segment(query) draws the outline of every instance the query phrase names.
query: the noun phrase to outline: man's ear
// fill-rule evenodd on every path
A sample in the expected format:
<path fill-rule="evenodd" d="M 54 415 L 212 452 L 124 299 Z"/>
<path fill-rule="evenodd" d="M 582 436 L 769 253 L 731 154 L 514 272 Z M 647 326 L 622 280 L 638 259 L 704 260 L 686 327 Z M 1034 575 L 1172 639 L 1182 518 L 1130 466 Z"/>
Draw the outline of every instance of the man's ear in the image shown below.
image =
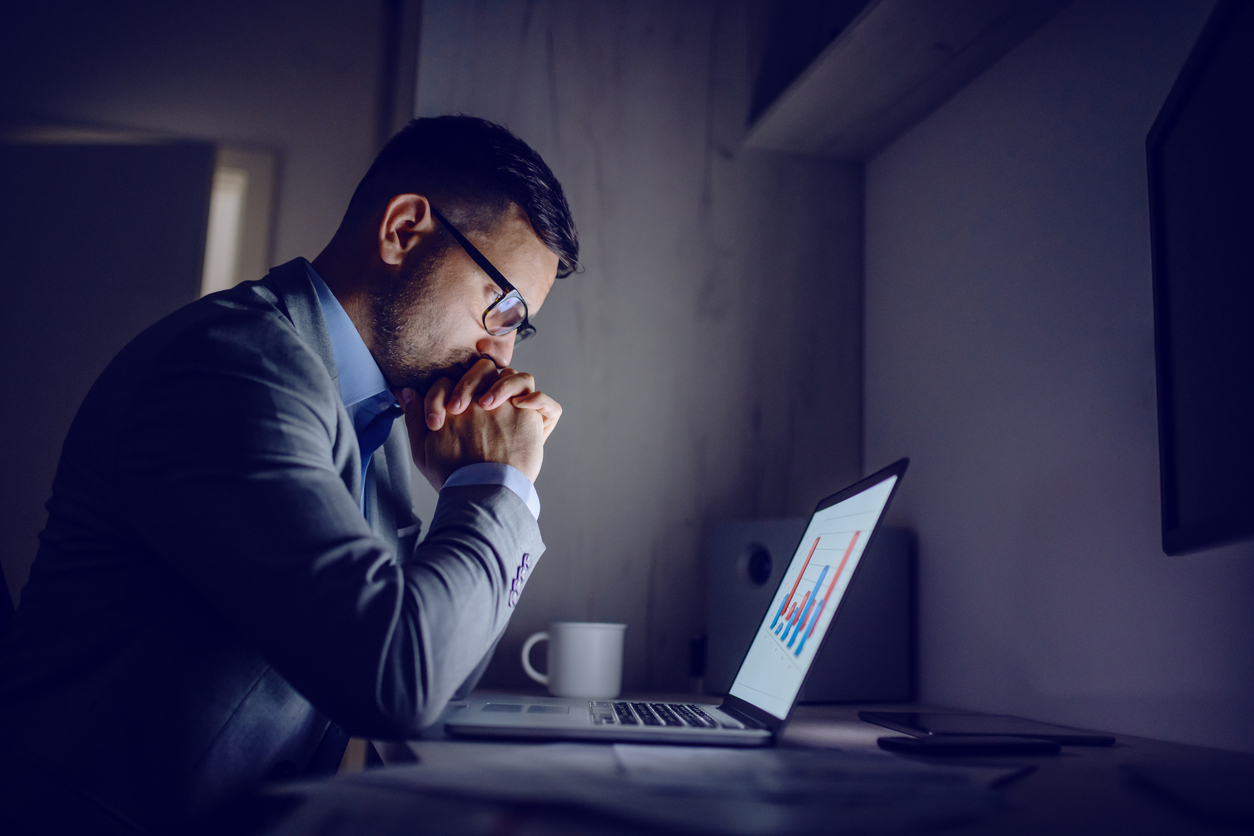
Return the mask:
<path fill-rule="evenodd" d="M 430 205 L 425 197 L 414 194 L 402 194 L 392 198 L 386 206 L 378 233 L 379 254 L 384 263 L 398 267 L 407 255 L 422 243 L 425 238 L 435 233 L 435 222 Z"/>

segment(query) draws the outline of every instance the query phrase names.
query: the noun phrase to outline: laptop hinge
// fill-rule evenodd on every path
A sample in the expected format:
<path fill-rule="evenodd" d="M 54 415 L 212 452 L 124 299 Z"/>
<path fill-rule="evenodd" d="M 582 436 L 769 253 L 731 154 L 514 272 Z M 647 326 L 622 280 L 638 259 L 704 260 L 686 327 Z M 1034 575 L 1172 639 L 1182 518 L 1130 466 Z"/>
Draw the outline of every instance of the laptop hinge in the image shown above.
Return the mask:
<path fill-rule="evenodd" d="M 725 704 L 719 706 L 719 709 L 743 724 L 750 729 L 767 729 L 766 725 L 759 721 L 736 709 Z"/>

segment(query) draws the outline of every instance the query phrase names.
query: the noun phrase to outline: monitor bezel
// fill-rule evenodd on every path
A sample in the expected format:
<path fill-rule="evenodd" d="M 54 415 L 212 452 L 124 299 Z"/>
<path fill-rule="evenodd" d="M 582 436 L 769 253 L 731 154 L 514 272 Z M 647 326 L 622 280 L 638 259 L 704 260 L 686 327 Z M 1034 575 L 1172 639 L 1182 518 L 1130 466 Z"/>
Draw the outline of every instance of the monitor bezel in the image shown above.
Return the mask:
<path fill-rule="evenodd" d="M 863 548 L 862 555 L 866 554 L 882 526 L 884 519 L 901 484 L 901 479 L 909 464 L 909 458 L 902 458 L 850 486 L 819 501 L 807 522 L 806 532 L 817 513 L 864 491 L 892 477 L 896 478 L 877 521 Z M 782 719 L 744 699 L 728 694 L 721 705 L 746 716 L 761 724 L 774 734 L 778 734 L 787 725 L 796 709 L 799 696 L 813 669 L 813 663 L 806 670 L 786 716 Z M 838 604 L 828 627 L 816 649 L 814 659 L 818 658 L 832 633 L 843 607 Z M 865 561 L 859 559 L 850 576 L 849 584 L 841 598 L 842 603 L 857 579 Z M 738 678 L 753 645 L 750 641 L 732 684 Z M 800 538 L 790 557 L 790 564 L 802 542 Z M 782 576 L 776 593 L 785 581 Z M 803 530 L 801 538 L 806 537 Z"/>
<path fill-rule="evenodd" d="M 1171 358 L 1172 327 L 1169 302 L 1170 288 L 1163 149 L 1222 40 L 1229 35 L 1229 24 L 1240 8 L 1241 0 L 1222 0 L 1215 7 L 1191 51 L 1146 138 L 1155 352 L 1156 390 L 1160 487 L 1161 546 L 1166 555 L 1179 556 L 1254 538 L 1254 518 L 1242 519 L 1228 516 L 1184 524 L 1179 520 L 1178 481 L 1175 466 L 1176 428 L 1174 418 L 1175 396 Z"/>

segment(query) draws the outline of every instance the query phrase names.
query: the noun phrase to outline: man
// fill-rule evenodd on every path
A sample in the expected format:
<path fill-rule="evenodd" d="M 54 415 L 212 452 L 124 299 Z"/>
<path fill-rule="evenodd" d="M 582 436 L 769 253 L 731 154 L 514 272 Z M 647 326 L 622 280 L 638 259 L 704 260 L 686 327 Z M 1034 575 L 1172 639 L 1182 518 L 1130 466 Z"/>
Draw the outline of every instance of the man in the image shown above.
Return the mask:
<path fill-rule="evenodd" d="M 503 128 L 468 116 L 415 120 L 385 147 L 359 186 L 338 233 L 312 264 L 297 258 L 255 281 L 192 303 L 141 334 L 114 359 L 87 396 L 65 441 L 37 559 L 0 653 L 0 745 L 7 773 L 0 776 L 0 809 L 48 830 L 167 831 L 268 779 L 335 768 L 347 734 L 394 738 L 412 736 L 434 720 L 452 695 L 477 680 L 542 549 L 534 480 L 561 407 L 510 366 L 515 339 L 535 331 L 530 324 L 554 281 L 577 267 L 577 237 L 561 187 L 537 154 Z M 411 459 L 441 495 L 424 542 L 408 496 Z"/>

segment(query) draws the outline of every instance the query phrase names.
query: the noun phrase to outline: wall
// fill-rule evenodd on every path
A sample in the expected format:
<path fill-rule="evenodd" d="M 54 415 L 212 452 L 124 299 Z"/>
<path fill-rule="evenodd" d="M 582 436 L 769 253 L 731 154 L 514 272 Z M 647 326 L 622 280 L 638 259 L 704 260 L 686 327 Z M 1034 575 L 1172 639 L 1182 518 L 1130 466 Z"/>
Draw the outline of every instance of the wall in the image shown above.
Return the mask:
<path fill-rule="evenodd" d="M 0 146 L 0 261 L 9 280 L 0 314 L 0 375 L 0 463 L 0 561 L 7 573 L 5 589 L 16 591 L 24 583 L 36 552 L 38 535 L 47 522 L 46 508 L 62 445 L 81 401 L 110 358 L 139 332 L 170 311 L 195 299 L 200 290 L 206 226 L 216 149 L 205 143 L 156 144 Z M 90 207 L 91 223 L 65 224 L 66 207 Z"/>
<path fill-rule="evenodd" d="M 860 476 L 860 247 L 861 167 L 741 151 L 755 62 L 755 9 L 743 2 L 607 2 L 430 0 L 425 3 L 417 101 L 419 115 L 465 112 L 504 122 L 542 154 L 564 184 L 581 233 L 586 272 L 559 282 L 535 322 L 539 335 L 516 353 L 516 362 L 564 405 L 563 421 L 549 441 L 539 481 L 546 551 L 484 683 L 525 684 L 517 656 L 522 639 L 555 618 L 628 622 L 626 688 L 687 688 L 688 642 L 704 625 L 703 535 L 710 520 L 808 513 L 816 500 Z"/>
<path fill-rule="evenodd" d="M 929 702 L 1254 751 L 1254 606 L 1254 547 L 1247 545 L 1170 559 L 1160 551 L 1151 286 L 1144 139 L 1212 4 L 1203 0 L 1079 0 L 868 164 L 866 175 L 865 457 L 870 464 L 909 454 L 914 461 L 896 505 L 896 520 L 917 527 L 920 538 L 921 695 Z"/>
<path fill-rule="evenodd" d="M 374 154 L 383 34 L 383 3 L 281 0 L 228 0 L 207 4 L 175 4 L 145 0 L 108 5 L 52 0 L 40 3 L 11 4 L 0 19 L 0 119 L 82 123 L 154 131 L 181 137 L 264 146 L 279 151 L 282 163 L 274 257 L 277 263 L 299 255 L 313 258 L 335 230 L 348 199 Z"/>
<path fill-rule="evenodd" d="M 151 131 L 178 137 L 261 146 L 279 152 L 280 166 L 273 248 L 273 264 L 301 255 L 313 258 L 333 233 L 355 186 L 375 151 L 384 3 L 300 2 L 277 0 L 176 4 L 139 0 L 122 4 L 54 2 L 10 4 L 0 14 L 0 128 L 25 123 L 71 123 Z M 37 458 L 48 462 L 39 499 L 20 509 L 20 533 L 6 532 L 2 557 L 10 589 L 16 594 L 26 577 L 37 546 L 34 537 L 46 518 L 41 506 L 50 490 L 53 467 L 70 418 L 61 411 L 40 430 L 48 446 Z M 97 336 L 100 353 L 82 358 L 82 367 L 91 370 L 84 380 L 60 381 L 55 394 L 76 407 L 96 375 L 126 340 L 114 327 Z M 103 264 L 96 270 L 63 274 L 61 292 L 94 299 L 112 264 Z M 0 424 L 5 437 L 31 438 L 25 408 Z M 92 224 L 93 206 L 67 206 L 67 220 Z M 98 323 L 88 314 L 80 321 L 58 321 L 61 328 L 94 333 Z M 145 311 L 152 322 L 168 311 Z M 150 322 L 133 323 L 131 336 Z M 90 283 L 76 292 L 74 281 Z"/>

